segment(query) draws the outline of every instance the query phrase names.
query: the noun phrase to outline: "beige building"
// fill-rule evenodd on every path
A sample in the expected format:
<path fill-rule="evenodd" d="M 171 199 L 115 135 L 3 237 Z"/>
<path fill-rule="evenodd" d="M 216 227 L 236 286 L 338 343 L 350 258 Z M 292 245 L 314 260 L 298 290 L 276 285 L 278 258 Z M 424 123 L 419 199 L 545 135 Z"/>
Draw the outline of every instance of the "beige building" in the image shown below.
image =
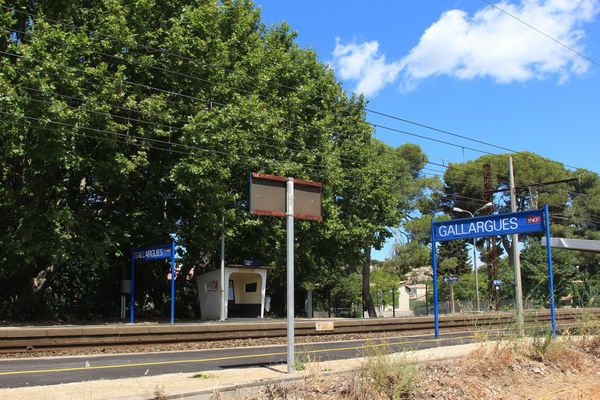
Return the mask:
<path fill-rule="evenodd" d="M 267 268 L 257 267 L 247 267 L 239 265 L 225 266 L 225 279 L 223 287 L 226 295 L 225 318 L 264 318 Z M 200 274 L 196 279 L 198 290 L 198 298 L 200 305 L 202 320 L 220 320 L 220 305 L 221 271 L 218 269 Z"/>

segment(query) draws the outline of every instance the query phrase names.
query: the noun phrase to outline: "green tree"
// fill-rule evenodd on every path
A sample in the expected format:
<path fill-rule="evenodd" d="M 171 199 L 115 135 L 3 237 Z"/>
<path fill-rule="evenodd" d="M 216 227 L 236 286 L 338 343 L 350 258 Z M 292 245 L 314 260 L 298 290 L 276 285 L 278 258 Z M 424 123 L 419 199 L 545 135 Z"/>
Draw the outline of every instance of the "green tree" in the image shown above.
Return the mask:
<path fill-rule="evenodd" d="M 405 274 L 416 268 L 430 264 L 431 256 L 431 251 L 429 247 L 416 241 L 412 241 L 405 244 L 397 245 L 394 249 L 394 254 L 392 258 L 389 262 L 396 273 L 400 275 Z"/>
<path fill-rule="evenodd" d="M 373 293 L 376 293 L 379 306 L 384 306 L 388 304 L 392 304 L 392 290 L 397 291 L 401 280 L 395 273 L 382 269 L 373 269 L 371 276 L 370 288 Z"/>
<path fill-rule="evenodd" d="M 364 146 L 362 151 L 365 168 L 353 175 L 345 194 L 340 200 L 343 212 L 351 212 L 352 232 L 358 240 L 355 244 L 355 248 L 361 249 L 362 265 L 362 286 L 364 305 L 370 317 L 377 317 L 370 290 L 371 248 L 380 249 L 388 238 L 394 235 L 389 227 L 398 226 L 404 214 L 409 212 L 413 201 L 420 189 L 415 182 L 419 173 L 426 161 L 426 157 L 417 146 L 408 144 L 393 149 L 377 140 L 372 140 Z"/>
<path fill-rule="evenodd" d="M 523 284 L 523 292 L 525 297 L 530 299 L 536 304 L 542 306 L 547 306 L 550 298 L 548 290 L 548 266 L 546 253 L 546 249 L 538 240 L 532 239 L 527 239 L 527 245 L 521 253 Z M 566 296 L 572 293 L 572 282 L 582 278 L 574 263 L 576 254 L 572 251 L 553 249 L 552 254 L 555 298 L 555 302 L 559 302 L 561 298 Z"/>
<path fill-rule="evenodd" d="M 323 223 L 297 221 L 296 228 L 299 285 L 342 275 L 345 267 L 369 264 L 371 247 L 380 247 L 411 202 L 414 178 L 426 160 L 417 146 L 409 145 L 393 150 L 373 139 L 371 127 L 365 122 L 365 99 L 347 96 L 329 67 L 319 61 L 314 51 L 299 48 L 295 33 L 285 23 L 268 27 L 261 22 L 260 12 L 250 0 L 129 2 L 124 0 L 35 2 L 15 1 L 0 10 L 2 27 L 0 67 L 0 215 L 0 314 L 8 318 L 109 316 L 116 314 L 121 279 L 132 247 L 170 241 L 174 236 L 180 244 L 178 288 L 182 286 L 191 267 L 197 272 L 217 267 L 222 215 L 226 218 L 228 262 L 251 256 L 271 265 L 270 284 L 277 294 L 283 285 L 285 260 L 284 220 L 247 215 L 249 170 L 323 182 Z M 145 265 L 136 282 L 138 302 L 164 304 L 167 264 Z"/>
<path fill-rule="evenodd" d="M 467 241 L 463 240 L 455 240 L 449 241 L 441 242 L 438 248 L 438 255 L 440 268 L 438 272 L 441 275 L 447 275 L 458 276 L 467 273 L 472 270 L 472 262 L 470 259 L 468 252 Z M 452 260 L 451 264 L 446 262 Z"/>
<path fill-rule="evenodd" d="M 497 212 L 510 212 L 510 199 L 508 173 L 508 158 L 512 155 L 515 174 L 515 179 L 517 190 L 517 204 L 518 210 L 523 210 L 540 207 L 544 204 L 548 204 L 552 213 L 562 214 L 568 207 L 568 183 L 553 185 L 551 191 L 542 190 L 539 185 L 543 183 L 571 178 L 571 173 L 561 164 L 529 152 L 522 152 L 513 154 L 487 155 L 465 163 L 450 164 L 444 176 L 446 198 L 445 207 L 448 211 L 455 207 L 473 211 L 481 206 L 486 202 L 481 198 L 484 190 L 482 185 L 484 165 L 489 164 L 492 172 L 491 177 L 491 189 L 498 192 L 494 202 Z M 502 237 L 501 242 L 507 254 L 512 258 L 511 245 L 509 237 Z M 554 228 L 556 233 L 565 227 L 558 224 Z"/>

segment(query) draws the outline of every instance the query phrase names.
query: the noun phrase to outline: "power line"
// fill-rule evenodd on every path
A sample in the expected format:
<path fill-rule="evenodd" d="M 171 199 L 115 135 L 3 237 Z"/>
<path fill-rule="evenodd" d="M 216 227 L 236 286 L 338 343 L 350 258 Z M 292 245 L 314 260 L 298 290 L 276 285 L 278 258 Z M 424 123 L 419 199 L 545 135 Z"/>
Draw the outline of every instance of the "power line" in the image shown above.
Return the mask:
<path fill-rule="evenodd" d="M 156 145 L 163 145 L 181 148 L 189 150 L 188 152 L 181 151 L 171 151 L 181 154 L 193 155 L 192 151 L 196 151 L 208 154 L 214 154 L 218 156 L 227 156 L 231 158 L 241 158 L 249 160 L 265 162 L 274 162 L 284 166 L 290 162 L 295 165 L 300 166 L 318 173 L 324 173 L 328 169 L 323 165 L 291 160 L 287 159 L 283 160 L 271 158 L 261 158 L 261 156 L 252 155 L 252 156 L 212 149 L 176 142 L 172 142 L 160 139 L 144 137 L 127 133 L 121 133 L 108 130 L 83 126 L 50 120 L 49 118 L 37 118 L 0 111 L 0 114 L 17 117 L 21 117 L 25 119 L 42 123 L 51 123 L 59 126 L 71 128 L 77 130 L 81 129 L 90 131 L 96 133 L 104 133 L 112 135 L 116 137 L 129 140 L 134 139 L 143 142 L 147 142 L 155 146 L 151 148 L 159 150 L 165 150 L 165 147 L 156 147 Z M 372 173 L 378 176 L 375 171 L 366 171 L 360 168 L 345 167 L 339 166 L 345 172 L 356 170 L 368 175 Z M 58 132 L 62 131 L 37 125 L 30 125 L 38 128 Z M 356 174 L 351 177 L 343 178 L 346 180 L 354 181 L 358 178 Z M 97 137 L 86 133 L 86 137 Z"/>
<path fill-rule="evenodd" d="M 151 125 L 157 127 L 181 132 L 185 132 L 185 128 L 145 120 L 128 116 L 123 116 L 110 113 L 86 109 L 85 112 L 101 115 L 120 120 L 124 123 L 134 122 Z M 308 148 L 313 149 L 320 149 L 320 147 L 283 140 L 283 142 L 292 145 L 300 147 L 296 149 L 266 143 L 261 143 L 262 146 L 271 147 L 271 148 L 289 150 L 300 150 Z M 256 134 L 248 131 L 248 135 L 263 139 L 277 141 L 278 139 L 271 137 Z M 188 125 L 205 128 L 198 123 L 191 121 L 187 121 L 179 120 Z M 56 95 L 67 98 L 82 100 L 85 100 L 74 96 L 63 95 L 55 92 L 50 92 Z M 28 99 L 30 100 L 39 103 L 50 105 L 53 104 L 49 101 L 46 101 L 33 98 Z M 355 162 L 359 162 L 359 159 L 351 159 L 343 157 L 336 157 L 342 161 Z M 72 110 L 79 110 L 79 107 L 67 105 L 64 106 Z M 20 86 L 27 90 L 33 90 L 43 92 L 40 90 Z"/>
<path fill-rule="evenodd" d="M 365 111 L 401 121 L 435 131 L 507 151 L 518 153 L 517 151 L 508 148 L 483 141 L 435 127 L 366 108 Z M 68 26 L 75 30 L 89 32 L 101 37 L 107 37 L 125 43 L 122 38 L 109 35 L 62 22 L 5 6 L 0 6 L 8 10 L 26 15 L 32 18 L 37 18 L 57 24 Z M 159 49 L 136 42 L 137 46 L 159 54 L 171 55 L 181 59 L 199 64 L 205 67 L 210 66 L 218 68 L 224 71 L 233 73 L 234 71 L 225 67 L 204 62 L 163 49 Z M 415 137 L 419 137 L 423 139 L 435 141 L 439 143 L 448 144 L 449 142 L 442 141 L 416 134 L 371 123 L 364 121 L 374 127 L 379 127 Z M 267 82 L 276 86 L 299 92 L 299 88 L 283 84 L 259 77 L 257 79 Z M 182 74 L 193 79 L 198 79 L 204 82 L 215 85 L 224 83 L 218 83 L 202 78 L 186 74 Z M 495 154 L 455 144 L 449 145 L 478 152 L 485 154 Z M 130 60 L 99 52 L 95 50 L 90 50 L 95 52 L 131 63 Z M 236 87 L 231 88 L 246 93 L 255 93 Z M 319 94 L 313 94 L 322 99 L 331 100 Z M 567 167 L 577 169 L 577 167 L 562 163 Z M 143 65 L 143 66 L 157 68 L 163 70 L 165 69 L 153 66 Z M 303 124 L 296 121 L 286 121 L 296 124 Z"/>
<path fill-rule="evenodd" d="M 473 148 L 431 138 L 427 136 L 415 134 L 411 132 L 404 131 L 397 129 L 381 125 L 371 124 L 375 127 L 420 138 L 437 142 L 456 147 L 492 155 L 495 153 L 487 152 Z M 125 84 L 135 85 L 152 90 L 155 90 L 178 96 L 185 96 L 201 102 L 208 102 L 217 104 L 226 107 L 228 105 L 214 101 L 202 99 L 195 97 L 150 86 L 130 81 L 123 80 Z M 281 119 L 294 124 L 318 128 L 311 124 L 300 123 L 296 121 Z M 58 64 L 65 68 L 69 68 L 80 71 L 80 72 L 89 73 L 88 71 L 83 71 L 73 67 Z M 441 166 L 447 169 L 447 166 L 443 164 L 439 164 L 428 161 L 429 164 Z M 202 81 L 217 85 L 218 84 L 201 78 Z M 444 132 L 460 137 L 464 137 L 464 136 L 445 131 Z M 425 126 L 431 129 L 436 129 L 439 131 L 443 131 L 436 128 L 420 124 L 420 126 Z M 485 142 L 474 140 L 487 145 L 495 146 L 495 145 Z M 131 61 L 118 57 L 116 58 L 129 63 Z M 101 74 L 95 74 L 103 77 L 109 80 L 109 78 Z M 109 57 L 112 55 L 97 52 Z M 499 148 L 511 151 L 511 149 L 500 147 Z M 381 114 L 390 117 L 394 117 L 387 114 Z M 15 54 L 13 55 L 17 57 L 24 57 Z M 355 160 L 345 159 L 345 161 L 353 161 Z M 166 71 L 163 68 L 158 68 L 162 71 Z M 92 49 L 93 53 L 98 51 Z M 256 135 L 250 131 L 249 134 Z M 304 147 L 311 147 L 308 145 L 304 145 Z M 186 76 L 193 78 L 193 76 L 187 75 Z M 174 129 L 178 129 L 180 128 L 172 127 Z M 344 160 L 341 156 L 340 160 Z M 29 57 L 30 58 L 35 60 L 35 58 Z M 466 138 L 470 140 L 472 138 Z M 533 156 L 540 157 L 538 155 Z"/>
<path fill-rule="evenodd" d="M 162 124 L 149 121 L 102 112 L 98 112 L 93 110 L 86 110 L 86 111 L 101 115 L 106 115 L 118 119 L 143 123 L 145 123 L 173 130 L 183 131 L 183 129 L 175 126 Z M 56 95 L 67 98 L 81 100 L 83 101 L 84 99 L 73 96 L 64 95 L 56 92 L 48 92 Z M 23 86 L 18 86 L 28 90 L 30 90 L 41 93 L 49 93 L 38 89 Z M 272 145 L 263 143 L 264 146 L 281 149 L 292 150 L 286 147 Z M 360 160 L 354 159 L 347 159 L 343 157 L 338 157 L 341 161 L 357 162 Z M 182 123 L 191 124 L 195 126 L 201 127 L 198 123 L 191 123 L 188 121 L 180 120 Z M 447 168 L 445 165 L 431 162 L 426 162 L 429 164 L 441 166 Z M 459 180 L 453 179 L 452 182 L 456 182 L 469 183 L 465 180 Z M 133 109 L 128 109 L 123 107 L 115 106 L 122 109 L 140 112 L 139 110 Z M 425 168 L 427 170 L 443 173 L 444 171 Z M 46 102 L 32 98 L 31 100 L 34 101 L 49 104 Z M 316 146 L 303 145 L 306 147 L 317 148 Z M 441 178 L 445 178 L 443 175 L 433 175 Z M 76 108 L 72 106 L 67 105 L 65 106 L 74 109 Z M 268 138 L 268 137 L 257 135 L 256 136 L 264 138 Z M 287 143 L 291 143 L 295 144 L 297 143 L 285 141 Z M 252 135 L 254 134 L 248 131 L 248 134 Z"/>
<path fill-rule="evenodd" d="M 119 81 L 121 82 L 130 85 L 156 91 L 170 95 L 182 97 L 188 100 L 195 100 L 199 102 L 216 104 L 227 108 L 226 104 L 211 100 L 207 100 L 173 91 L 155 87 L 124 79 Z M 487 152 L 475 148 L 467 147 L 453 143 L 436 139 L 406 131 L 401 130 L 386 126 L 367 123 L 368 124 L 390 131 L 428 140 L 435 142 L 486 154 L 493 155 L 494 153 Z M 64 70 L 73 70 L 85 74 L 109 80 L 113 80 L 115 79 L 97 72 L 93 72 L 74 67 L 56 63 L 57 66 Z M 40 62 L 42 61 L 34 57 L 27 55 L 5 52 L 0 50 L 0 54 L 3 54 L 19 58 L 24 58 Z M 300 123 L 287 119 L 282 118 L 283 121 L 295 124 L 319 129 L 319 128 L 311 124 Z M 131 94 L 137 94 L 137 93 L 126 91 Z M 389 154 L 394 154 L 390 151 L 385 152 Z M 88 80 L 85 81 L 92 83 Z"/>
<path fill-rule="evenodd" d="M 417 126 L 449 135 L 452 136 L 488 146 L 513 153 L 517 153 L 519 151 L 508 148 L 500 146 L 484 141 L 472 138 L 459 134 L 455 133 L 429 125 L 413 121 L 403 118 L 389 114 L 366 108 L 365 109 L 366 111 L 375 114 Z"/>
<path fill-rule="evenodd" d="M 497 154 L 478 149 L 446 141 L 429 137 L 427 136 L 414 133 L 394 128 L 378 124 L 367 122 L 369 124 L 375 127 L 386 130 L 427 140 L 434 142 L 451 146 L 458 148 L 470 150 L 476 152 L 483 154 L 490 155 L 495 155 Z"/>
<path fill-rule="evenodd" d="M 154 138 L 149 138 L 125 133 L 121 133 L 107 130 L 71 124 L 55 121 L 45 118 L 46 119 L 24 116 L 20 116 L 26 119 L 42 123 L 50 123 L 61 126 L 76 129 L 81 129 L 91 131 L 95 133 L 104 133 L 112 135 L 116 137 L 127 139 L 133 139 L 157 145 L 161 144 L 170 146 L 183 148 L 188 150 L 192 150 L 208 154 L 214 154 L 220 156 L 237 157 L 251 160 L 255 160 L 257 156 L 250 156 L 212 149 L 205 148 L 197 146 L 168 141 Z M 294 161 L 292 163 L 306 167 L 315 171 L 319 170 L 324 171 L 323 165 L 312 164 Z M 267 161 L 277 162 L 283 164 L 291 160 L 263 159 Z M 20 115 L 0 111 L 0 114 L 16 117 Z M 39 126 L 35 126 L 39 128 L 46 129 L 48 127 Z M 187 153 L 180 153 L 189 155 L 194 153 L 189 152 Z M 49 129 L 58 132 L 62 131 L 55 129 Z"/>
<path fill-rule="evenodd" d="M 26 120 L 55 124 L 61 126 L 79 129 L 89 130 L 95 133 L 107 133 L 116 137 L 108 138 L 86 133 L 80 133 L 82 136 L 106 141 L 140 147 L 147 146 L 152 149 L 185 155 L 191 155 L 195 154 L 191 150 L 212 154 L 230 156 L 234 155 L 237 157 L 244 158 L 262 163 L 270 162 L 285 163 L 285 161 L 274 159 L 270 159 L 242 156 L 230 152 L 226 152 L 173 142 L 157 139 L 141 137 L 140 136 L 94 128 L 63 123 L 46 119 L 23 116 Z M 447 198 L 460 198 L 467 203 L 476 204 L 486 203 L 484 200 L 456 194 L 443 194 Z M 315 171 L 323 169 L 321 165 L 310 164 L 293 161 L 294 164 L 306 166 Z M 62 133 L 60 130 L 42 126 L 28 124 L 32 127 Z M 581 221 L 586 221 L 579 217 L 556 214 L 564 218 L 576 218 Z M 174 147 L 181 147 L 191 151 L 184 151 L 171 148 Z M 589 222 L 597 222 L 593 216 L 589 215 Z M 1 114 L 14 116 L 15 114 L 0 111 Z M 163 147 L 158 145 L 166 145 L 172 147 Z M 133 143 L 132 139 L 138 141 Z"/>
<path fill-rule="evenodd" d="M 84 110 L 98 115 L 104 115 L 127 122 L 132 121 L 152 125 L 163 128 L 176 130 L 183 132 L 184 128 L 166 124 L 164 124 L 132 117 L 113 114 L 106 112 L 100 112 L 92 110 Z M 274 138 L 273 136 L 267 136 L 261 135 L 248 131 L 248 135 L 263 139 L 282 142 L 289 145 L 298 146 L 298 149 L 321 149 L 321 147 L 292 141 Z M 43 94 L 50 94 L 58 96 L 62 98 L 84 102 L 86 99 L 77 96 L 67 95 L 53 91 L 47 91 L 21 85 L 16 86 L 26 90 Z M 146 110 L 143 111 L 138 109 L 124 107 L 110 103 L 107 103 L 112 107 L 126 111 L 132 111 L 138 113 L 160 117 L 156 114 L 150 113 Z M 175 118 L 174 121 L 193 126 L 203 128 L 200 124 L 192 121 L 184 120 Z M 350 158 L 340 156 L 336 157 L 341 160 L 356 163 L 364 160 L 356 158 Z M 51 104 L 51 102 L 37 99 L 31 97 L 31 101 L 47 104 Z M 424 163 L 447 168 L 446 165 L 428 161 Z M 210 110 L 222 113 L 222 109 L 210 109 L 204 106 L 203 110 Z M 279 146 L 262 143 L 269 147 L 291 149 Z M 67 105 L 65 106 L 74 110 L 78 107 Z M 394 154 L 390 150 L 385 153 Z M 438 172 L 446 172 L 439 170 L 432 170 Z"/>
<path fill-rule="evenodd" d="M 528 27 L 556 43 L 598 67 L 600 67 L 600 63 L 599 63 L 580 52 L 574 49 L 563 42 L 547 34 L 539 29 L 516 16 L 512 14 L 500 7 L 494 4 L 487 0 L 482 0 L 483 2 Z"/>
<path fill-rule="evenodd" d="M 364 121 L 364 123 L 374 127 L 430 141 L 476 152 L 489 155 L 496 155 L 494 153 L 437 139 L 403 130 Z M 119 81 L 126 84 L 137 86 L 149 90 L 153 90 L 170 95 L 182 97 L 187 100 L 193 100 L 206 103 L 213 103 L 224 107 L 228 105 L 217 101 L 202 99 L 197 97 L 159 88 L 125 79 Z M 100 73 L 85 70 L 71 66 L 56 63 L 54 64 L 64 69 L 68 68 L 75 71 L 107 79 L 114 79 Z M 0 54 L 4 54 L 10 56 L 29 59 L 41 63 L 42 60 L 26 55 L 0 51 Z M 319 129 L 316 125 L 293 121 L 282 117 L 281 120 L 295 125 Z"/>

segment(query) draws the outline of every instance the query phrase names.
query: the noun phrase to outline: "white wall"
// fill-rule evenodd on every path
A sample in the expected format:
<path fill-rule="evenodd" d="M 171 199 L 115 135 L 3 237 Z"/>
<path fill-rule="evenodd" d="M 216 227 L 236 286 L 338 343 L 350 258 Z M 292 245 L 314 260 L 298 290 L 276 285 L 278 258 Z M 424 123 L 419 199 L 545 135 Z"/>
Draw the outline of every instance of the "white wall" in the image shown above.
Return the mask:
<path fill-rule="evenodd" d="M 226 300 L 225 309 L 225 316 L 227 319 L 227 303 L 229 287 L 229 280 L 233 280 L 235 304 L 261 304 L 261 313 L 260 317 L 264 318 L 264 302 L 266 291 L 267 268 L 247 268 L 225 267 L 225 281 L 223 285 Z M 221 286 L 219 269 L 200 274 L 196 279 L 198 290 L 198 299 L 200 304 L 202 319 L 216 320 L 220 319 L 220 290 Z M 258 284 L 256 292 L 248 293 L 245 292 L 245 284 L 254 282 Z M 215 288 L 216 281 L 216 290 L 210 290 Z"/>

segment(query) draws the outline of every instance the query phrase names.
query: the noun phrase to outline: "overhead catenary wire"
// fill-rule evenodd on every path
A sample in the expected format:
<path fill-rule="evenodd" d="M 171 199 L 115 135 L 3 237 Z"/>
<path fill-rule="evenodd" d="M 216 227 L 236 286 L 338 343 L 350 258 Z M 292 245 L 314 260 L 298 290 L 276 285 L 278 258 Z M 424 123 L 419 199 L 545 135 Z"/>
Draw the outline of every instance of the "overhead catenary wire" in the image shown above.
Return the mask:
<path fill-rule="evenodd" d="M 508 151 L 517 152 L 508 148 L 483 141 L 435 127 L 385 113 L 370 109 L 365 109 L 365 111 L 378 114 L 390 118 L 392 118 L 418 126 L 465 139 L 489 146 Z M 10 7 L 4 6 L 0 6 L 8 10 L 26 15 L 32 18 L 39 18 L 52 23 L 70 27 L 71 29 L 84 31 L 97 34 L 102 37 L 110 38 L 126 43 L 122 38 L 79 27 L 75 25 L 37 15 Z M 178 54 L 167 49 L 158 49 L 144 44 L 136 43 L 137 46 L 154 52 L 160 54 L 164 54 L 205 66 L 209 66 L 216 67 L 227 72 L 235 72 L 225 67 L 212 65 L 196 59 Z M 257 79 L 262 79 L 271 84 L 291 90 L 299 91 L 298 88 L 272 81 L 268 79 L 257 77 Z M 481 152 L 479 149 L 475 150 L 458 144 L 456 147 Z M 408 132 L 400 130 L 394 130 L 398 133 L 408 134 Z M 576 169 L 577 167 L 562 163 L 564 166 Z M 412 136 L 424 138 L 421 135 L 417 135 L 413 134 Z M 388 128 L 379 125 L 383 130 Z M 481 153 L 493 154 L 489 152 L 483 152 Z M 536 154 L 534 155 L 538 157 L 543 157 Z M 374 123 L 370 125 L 377 127 Z M 318 96 L 324 99 L 324 96 Z"/>
<path fill-rule="evenodd" d="M 105 113 L 99 113 L 104 114 L 124 120 L 135 121 L 152 124 L 168 128 L 168 129 L 181 130 L 182 128 L 177 127 L 148 121 L 144 121 L 134 118 L 122 116 L 118 116 L 113 114 Z M 27 90 L 28 89 L 35 91 L 45 93 L 38 89 L 33 88 L 23 87 Z M 441 166 L 447 168 L 447 166 L 440 164 L 429 162 L 427 163 Z M 343 161 L 348 161 L 352 162 L 358 160 L 353 160 L 341 158 L 339 158 Z M 281 148 L 281 147 L 266 144 L 267 146 L 277 148 Z M 62 94 L 50 92 L 59 96 L 63 96 Z M 98 113 L 98 112 L 91 110 L 87 111 L 94 113 Z M 452 182 L 459 182 L 459 180 L 453 179 Z M 136 111 L 140 112 L 140 110 L 128 109 L 129 110 Z M 283 148 L 281 149 L 288 150 L 293 150 L 288 148 Z M 440 178 L 444 178 L 444 176 L 438 175 Z M 66 96 L 72 98 L 76 98 L 73 96 Z M 184 121 L 185 123 L 189 123 L 189 121 Z M 100 74 L 101 76 L 106 78 L 105 76 Z M 466 183 L 469 181 L 461 181 Z M 31 100 L 39 101 L 35 99 Z M 444 172 L 442 171 L 436 171 L 439 172 Z M 66 107 L 71 107 L 70 105 Z"/>
<path fill-rule="evenodd" d="M 182 127 L 175 126 L 128 116 L 112 114 L 113 113 L 85 109 L 85 112 L 89 112 L 98 115 L 103 115 L 123 121 L 124 123 L 135 122 L 156 126 L 161 128 L 183 132 L 186 130 Z M 298 147 L 297 149 L 265 143 L 263 145 L 269 147 L 286 150 L 321 149 L 321 147 L 287 140 L 270 136 L 259 135 L 254 132 L 248 131 L 247 134 L 252 137 L 279 142 Z M 51 94 L 62 98 L 84 102 L 86 100 L 80 97 L 62 94 L 55 91 L 49 91 L 33 88 L 27 86 L 19 85 L 19 87 L 28 91 L 44 94 Z M 146 110 L 142 110 L 124 107 L 110 103 L 111 106 L 121 110 L 161 117 L 161 116 L 151 113 Z M 174 121 L 181 123 L 188 126 L 206 128 L 199 123 L 192 121 L 179 119 L 175 118 Z M 365 160 L 360 159 L 337 156 L 338 159 L 352 163 L 359 163 Z M 36 102 L 51 105 L 51 102 L 37 99 L 32 97 L 30 100 Z M 426 161 L 426 164 L 441 166 L 445 166 L 442 164 Z M 80 108 L 71 105 L 65 104 L 67 108 L 75 110 Z M 213 109 L 212 111 L 222 112 L 220 109 Z M 436 172 L 445 172 L 436 169 Z M 202 108 L 206 111 L 210 108 Z"/>
<path fill-rule="evenodd" d="M 233 156 L 248 159 L 256 159 L 257 156 L 244 155 L 197 146 L 175 142 L 171 142 L 154 138 L 143 137 L 138 135 L 134 135 L 126 133 L 121 133 L 113 131 L 72 124 L 68 124 L 63 122 L 54 121 L 47 118 L 38 118 L 25 116 L 21 116 L 25 119 L 43 123 L 50 123 L 64 127 L 87 130 L 97 133 L 104 133 L 116 136 L 122 138 L 129 138 L 151 143 L 154 144 L 162 144 L 174 147 L 178 147 L 186 149 L 209 154 L 213 154 L 221 156 Z M 323 170 L 323 166 L 320 165 L 294 161 L 292 159 L 291 163 L 314 169 Z M 284 164 L 290 160 L 266 159 L 264 160 L 276 162 Z M 18 117 L 20 116 L 18 115 L 1 111 L 0 114 Z M 60 132 L 58 129 L 54 129 L 54 131 Z M 36 126 L 40 128 L 45 128 L 41 126 Z M 188 152 L 183 154 L 193 154 Z"/>
<path fill-rule="evenodd" d="M 416 135 L 412 133 L 380 125 L 373 125 L 384 129 L 388 129 L 397 132 L 411 135 L 429 140 L 433 139 L 422 135 Z M 141 86 L 150 89 L 150 90 L 155 89 L 155 90 L 164 91 L 163 89 L 158 88 L 154 88 L 147 85 L 139 84 L 136 82 L 125 81 L 125 83 L 130 84 Z M 440 142 L 446 144 L 453 145 L 457 147 L 465 148 L 465 146 L 455 144 L 444 141 L 438 141 Z M 428 161 L 427 164 L 438 165 L 447 168 L 447 166 L 442 164 L 438 164 Z M 166 91 L 175 95 L 182 95 L 181 93 L 177 93 Z M 206 102 L 207 100 L 196 98 L 197 100 Z M 469 148 L 470 150 L 477 151 L 481 151 L 478 149 Z M 297 124 L 297 121 L 287 121 L 293 123 Z M 489 154 L 493 154 L 495 153 L 485 152 Z M 75 68 L 71 67 L 67 66 L 67 68 Z M 443 175 L 439 177 L 444 178 Z M 308 124 L 303 124 L 306 126 Z M 434 141 L 437 141 L 435 138 Z"/>
<path fill-rule="evenodd" d="M 246 155 L 213 149 L 187 144 L 140 136 L 127 133 L 122 133 L 109 130 L 89 127 L 50 120 L 49 118 L 37 118 L 1 111 L 0 114 L 17 117 L 21 117 L 27 120 L 42 123 L 49 123 L 64 127 L 89 131 L 96 133 L 103 133 L 112 135 L 118 138 L 131 139 L 149 143 L 155 146 L 151 148 L 164 151 L 165 147 L 156 147 L 156 145 L 162 145 L 179 148 L 187 149 L 189 152 L 177 151 L 171 151 L 181 154 L 192 155 L 194 150 L 205 154 L 213 154 L 221 157 L 240 158 L 250 160 L 257 160 L 262 163 L 271 162 L 278 163 L 282 166 L 293 164 L 318 173 L 326 172 L 326 167 L 320 164 L 315 164 L 287 159 L 285 160 L 270 158 L 266 158 L 259 155 Z M 346 172 L 351 172 L 355 170 L 368 174 L 373 173 L 359 168 L 340 167 Z M 37 125 L 31 125 L 34 127 L 57 132 L 61 132 L 60 130 Z M 357 175 L 353 175 L 352 178 L 344 178 L 350 180 L 354 180 L 358 179 Z M 87 137 L 97 137 L 86 134 Z"/>
<path fill-rule="evenodd" d="M 127 80 L 121 80 L 121 82 L 151 90 L 153 89 L 159 92 L 183 97 L 190 100 L 196 100 L 202 102 L 207 102 L 207 100 L 193 96 L 182 94 L 168 90 L 163 89 Z M 456 147 L 465 147 L 462 146 L 420 135 L 416 135 L 409 132 L 399 130 L 385 126 L 377 125 L 381 128 L 411 135 L 446 144 L 455 146 Z M 100 73 L 83 70 L 75 67 L 58 64 L 63 69 L 71 69 L 76 71 L 106 79 L 112 79 L 109 77 Z M 8 52 L 0 51 L 0 54 L 4 54 L 17 57 L 26 57 L 35 61 L 41 62 L 42 61 L 35 58 Z M 226 106 L 225 104 L 213 101 L 211 103 Z M 480 151 L 476 149 L 471 149 L 475 151 Z"/>
<path fill-rule="evenodd" d="M 47 119 L 42 119 L 30 117 L 23 117 L 29 120 L 33 120 L 38 122 L 53 123 L 61 126 L 79 129 L 90 130 L 95 133 L 106 133 L 116 136 L 112 138 L 109 138 L 87 133 L 81 133 L 81 136 L 99 140 L 140 147 L 148 147 L 155 150 L 185 155 L 193 155 L 195 151 L 217 154 L 221 156 L 226 155 L 232 156 L 234 153 L 222 152 L 211 149 L 201 148 L 197 146 L 193 146 L 161 140 L 149 138 L 123 133 L 62 123 L 58 123 Z M 261 164 L 270 162 L 283 163 L 287 161 L 265 158 L 247 157 L 236 155 L 236 157 L 250 159 L 256 163 Z M 582 222 L 591 222 L 595 224 L 600 222 L 590 215 L 585 220 L 575 216 L 567 216 L 555 213 L 554 216 L 566 220 L 571 220 L 576 217 Z M 457 194 L 445 194 L 444 197 L 457 197 L 468 200 L 467 203 L 478 204 L 482 204 L 483 200 Z M 30 124 L 31 127 L 50 131 L 61 132 L 60 130 L 45 126 L 33 125 Z M 179 150 L 168 147 L 163 147 L 158 145 L 163 145 L 181 147 L 187 149 L 188 151 Z M 12 114 L 1 111 L 1 114 L 10 115 Z M 296 164 L 303 164 L 299 162 L 292 162 Z M 314 167 L 314 165 L 307 165 L 310 167 Z M 240 161 L 236 159 L 236 164 Z"/>
<path fill-rule="evenodd" d="M 509 12 L 497 5 L 488 0 L 482 0 L 483 2 L 522 24 L 528 27 L 552 41 L 568 50 L 572 52 L 581 58 L 593 64 L 597 67 L 600 67 L 600 63 L 599 63 L 582 53 L 573 48 L 560 40 L 553 37 L 536 27 L 520 18 Z"/>
<path fill-rule="evenodd" d="M 365 124 L 382 129 L 426 140 L 459 148 L 466 149 L 483 154 L 492 155 L 496 154 L 490 152 L 437 139 L 407 131 L 365 121 Z M 188 95 L 173 91 L 155 87 L 125 79 L 119 81 L 125 84 L 137 86 L 148 90 L 152 90 L 169 95 L 181 97 L 187 100 L 193 100 L 208 103 L 208 102 L 222 106 L 226 106 L 225 104 L 214 100 L 202 99 L 195 96 Z M 63 69 L 67 69 L 107 79 L 115 80 L 103 74 L 61 64 L 55 63 Z M 42 61 L 34 57 L 7 52 L 0 50 L 0 54 L 21 58 L 25 57 L 28 59 L 40 62 Z M 283 121 L 306 127 L 319 128 L 313 125 L 282 118 Z"/>

